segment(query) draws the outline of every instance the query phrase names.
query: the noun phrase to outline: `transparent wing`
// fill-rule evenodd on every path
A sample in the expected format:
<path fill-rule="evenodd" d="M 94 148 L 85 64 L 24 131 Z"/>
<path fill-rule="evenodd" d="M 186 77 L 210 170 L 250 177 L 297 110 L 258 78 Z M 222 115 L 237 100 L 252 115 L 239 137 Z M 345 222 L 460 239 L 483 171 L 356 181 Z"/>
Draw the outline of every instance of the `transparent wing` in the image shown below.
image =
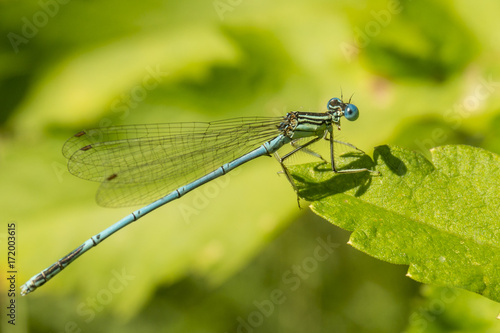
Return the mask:
<path fill-rule="evenodd" d="M 177 188 L 190 182 L 251 151 L 279 134 L 278 126 L 284 118 L 246 117 L 206 123 L 178 123 L 118 126 L 88 130 L 77 133 L 63 145 L 63 154 L 68 160 L 68 168 L 71 173 L 81 178 L 102 183 L 95 199 L 101 206 L 116 207 L 150 203 Z"/>

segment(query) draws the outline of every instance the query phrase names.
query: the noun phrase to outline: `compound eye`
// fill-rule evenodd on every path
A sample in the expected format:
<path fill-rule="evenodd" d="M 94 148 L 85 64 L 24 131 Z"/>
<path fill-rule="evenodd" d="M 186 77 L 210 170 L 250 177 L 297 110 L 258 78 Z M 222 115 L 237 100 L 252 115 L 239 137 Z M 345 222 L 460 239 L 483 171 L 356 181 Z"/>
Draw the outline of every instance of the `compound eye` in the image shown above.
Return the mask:
<path fill-rule="evenodd" d="M 327 106 L 328 110 L 332 111 L 339 107 L 342 103 L 342 101 L 338 98 L 331 98 L 327 104 Z"/>
<path fill-rule="evenodd" d="M 359 111 L 357 107 L 355 105 L 351 104 L 347 104 L 345 108 L 344 113 L 345 118 L 349 120 L 350 121 L 355 121 L 359 116 Z"/>

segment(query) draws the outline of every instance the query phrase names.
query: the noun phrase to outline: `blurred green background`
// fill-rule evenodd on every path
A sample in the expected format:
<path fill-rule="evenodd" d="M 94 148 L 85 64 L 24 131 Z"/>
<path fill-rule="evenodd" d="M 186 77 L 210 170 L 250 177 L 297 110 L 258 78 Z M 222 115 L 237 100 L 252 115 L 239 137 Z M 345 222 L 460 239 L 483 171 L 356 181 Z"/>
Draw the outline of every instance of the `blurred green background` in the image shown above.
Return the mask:
<path fill-rule="evenodd" d="M 143 0 L 139 2 L 59 0 L 28 2 L 5 0 L 0 3 L 0 169 L 1 260 L 5 260 L 7 223 L 16 222 L 18 286 L 90 237 L 129 213 L 132 209 L 108 209 L 97 206 L 93 200 L 98 184 L 81 180 L 67 173 L 60 147 L 69 136 L 85 128 L 126 124 L 180 121 L 204 121 L 250 115 L 277 116 L 293 110 L 324 111 L 329 97 L 352 96 L 362 115 L 355 123 L 343 122 L 342 138 L 369 153 L 379 144 L 394 144 L 424 152 L 431 147 L 453 143 L 473 144 L 500 153 L 500 39 L 498 17 L 500 2 L 492 0 L 475 3 L 468 1 L 250 1 L 236 0 L 194 1 Z M 134 223 L 87 254 L 33 294 L 17 299 L 17 326 L 7 325 L 2 305 L 1 332 L 363 332 L 500 332 L 497 316 L 500 306 L 478 295 L 442 287 L 423 286 L 405 277 L 406 267 L 386 264 L 347 246 L 349 234 L 316 217 L 307 209 L 297 209 L 296 196 L 274 160 L 261 158 Z M 4 301 L 5 278 L 0 281 Z"/>

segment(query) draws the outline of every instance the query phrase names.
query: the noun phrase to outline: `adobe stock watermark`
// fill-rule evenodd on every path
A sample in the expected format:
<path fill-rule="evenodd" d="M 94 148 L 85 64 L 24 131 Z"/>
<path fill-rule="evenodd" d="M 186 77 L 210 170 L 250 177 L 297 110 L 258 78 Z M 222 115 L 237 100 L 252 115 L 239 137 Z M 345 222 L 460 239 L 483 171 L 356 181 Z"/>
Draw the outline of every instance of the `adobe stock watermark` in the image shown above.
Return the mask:
<path fill-rule="evenodd" d="M 122 94 L 111 103 L 111 109 L 113 113 L 122 113 L 119 119 L 123 120 L 128 116 L 131 110 L 137 108 L 139 104 L 147 98 L 149 92 L 157 88 L 169 74 L 169 72 L 162 71 L 159 65 L 158 64 L 155 68 L 148 66 L 145 69 L 147 73 L 143 78 L 140 84 L 138 84 L 131 88 L 128 93 Z M 106 124 L 101 121 L 99 125 L 101 127 L 105 127 L 110 126 L 110 124 Z"/>
<path fill-rule="evenodd" d="M 23 44 L 28 44 L 30 40 L 36 37 L 41 29 L 43 29 L 49 23 L 50 19 L 56 16 L 60 9 L 61 5 L 67 5 L 71 0 L 39 0 L 38 3 L 40 9 L 37 11 L 30 17 L 23 16 L 21 19 L 22 25 L 20 33 L 8 32 L 7 37 L 15 53 L 19 53 L 19 46 Z"/>
<path fill-rule="evenodd" d="M 214 9 L 219 17 L 219 18 L 222 22 L 224 20 L 224 16 L 229 12 L 233 12 L 236 7 L 240 6 L 243 1 L 244 0 L 215 0 L 214 2 L 213 0 L 213 5 Z"/>
<path fill-rule="evenodd" d="M 76 313 L 81 317 L 83 321 L 87 324 L 94 320 L 99 312 L 103 311 L 105 306 L 111 303 L 115 295 L 123 292 L 135 278 L 135 275 L 129 275 L 123 267 L 121 272 L 114 270 L 112 272 L 113 276 L 110 280 L 106 288 L 101 289 L 94 297 L 88 297 L 85 302 L 79 304 L 76 309 Z M 65 323 L 62 332 L 80 333 L 84 331 L 76 320 L 70 320 Z"/>
<path fill-rule="evenodd" d="M 410 315 L 409 320 L 412 328 L 412 332 L 416 331 L 419 332 L 427 332 L 429 327 L 429 322 L 433 322 L 436 321 L 437 317 L 443 314 L 446 310 L 446 306 L 452 303 L 457 299 L 458 293 L 456 289 L 447 287 L 442 287 L 438 298 L 431 299 L 428 303 L 423 306 L 421 306 Z"/>
<path fill-rule="evenodd" d="M 135 276 L 127 273 L 123 267 L 120 273 L 115 270 L 111 271 L 114 277 L 110 279 L 107 288 L 104 288 L 97 292 L 96 297 L 88 297 L 85 302 L 79 304 L 76 311 L 79 316 L 81 316 L 86 323 L 90 322 L 96 317 L 96 313 L 103 311 L 104 307 L 112 302 L 115 295 L 124 291 L 131 281 L 135 280 Z"/>
<path fill-rule="evenodd" d="M 378 11 L 372 10 L 370 13 L 372 19 L 365 24 L 363 28 L 354 27 L 354 42 L 343 42 L 340 44 L 340 48 L 345 58 L 349 62 L 356 56 L 359 54 L 360 50 L 368 46 L 373 38 L 379 35 L 391 22 L 394 16 L 399 14 L 402 12 L 403 8 L 400 0 L 389 0 L 387 4 L 387 8 Z"/>
<path fill-rule="evenodd" d="M 219 196 L 221 190 L 227 187 L 230 183 L 232 178 L 240 174 L 242 169 L 236 168 L 229 173 L 214 180 L 200 187 L 178 205 L 178 209 L 181 215 L 183 220 L 186 224 L 191 224 L 193 216 L 197 216 L 201 214 L 203 210 L 207 208 L 212 200 Z M 190 201 L 187 201 L 189 197 Z"/>
<path fill-rule="evenodd" d="M 450 123 L 451 128 L 455 130 L 459 128 L 465 120 L 473 114 L 490 96 L 494 94 L 500 85 L 500 81 L 494 81 L 491 74 L 488 79 L 480 78 L 478 84 L 472 89 L 472 93 L 464 97 L 461 101 L 456 103 L 451 107 L 446 110 L 443 114 L 443 120 L 448 123 Z M 430 137 L 423 140 L 415 140 L 415 144 L 424 151 L 443 144 L 448 138 L 443 128 L 435 128 L 432 132 Z"/>
<path fill-rule="evenodd" d="M 148 66 L 145 69 L 146 73 L 140 82 L 132 87 L 127 93 L 123 93 L 117 98 L 111 102 L 111 113 L 121 114 L 119 116 L 120 120 L 124 120 L 130 115 L 130 111 L 138 107 L 138 105 L 146 99 L 150 91 L 151 91 L 157 88 L 170 73 L 163 71 L 158 64 L 156 67 Z M 105 116 L 99 122 L 97 128 L 86 132 L 89 143 L 99 142 L 103 140 L 103 132 L 99 130 L 102 128 L 109 127 L 114 125 L 114 120 Z M 59 183 L 63 183 L 63 176 L 68 172 L 66 164 L 58 162 L 53 162 L 52 167 Z"/>
<path fill-rule="evenodd" d="M 271 316 L 279 305 L 281 305 L 287 301 L 287 295 L 299 289 L 303 281 L 308 279 L 319 267 L 319 263 L 327 260 L 334 251 L 340 245 L 331 241 L 331 235 L 327 235 L 326 240 L 320 237 L 316 239 L 318 244 L 314 249 L 312 255 L 306 257 L 298 264 L 292 266 L 282 274 L 283 288 L 276 288 L 271 291 L 268 298 L 260 301 L 256 300 L 253 303 L 255 310 L 248 314 L 245 318 L 237 317 L 238 325 L 236 331 L 238 333 L 254 333 L 258 327 L 262 326 L 266 318 Z"/>

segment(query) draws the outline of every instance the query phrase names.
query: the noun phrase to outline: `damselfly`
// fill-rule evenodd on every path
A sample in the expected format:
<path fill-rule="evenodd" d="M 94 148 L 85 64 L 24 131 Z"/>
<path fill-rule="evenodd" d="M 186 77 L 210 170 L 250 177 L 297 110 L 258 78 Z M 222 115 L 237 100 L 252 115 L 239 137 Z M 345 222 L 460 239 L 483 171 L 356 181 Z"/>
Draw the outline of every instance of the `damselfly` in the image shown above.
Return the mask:
<path fill-rule="evenodd" d="M 334 142 L 340 143 L 356 149 L 353 145 L 334 140 L 334 126 L 339 129 L 342 116 L 351 121 L 358 119 L 359 113 L 357 106 L 332 97 L 327 104 L 326 113 L 291 112 L 282 117 L 247 117 L 203 123 L 180 123 L 120 126 L 82 131 L 67 140 L 63 147 L 63 154 L 68 160 L 68 170 L 76 176 L 101 183 L 97 196 L 97 202 L 104 206 L 115 207 L 149 203 L 86 241 L 80 246 L 26 282 L 21 288 L 21 294 L 26 295 L 45 283 L 84 253 L 116 232 L 150 212 L 223 175 L 242 164 L 261 156 L 274 154 L 280 163 L 284 173 L 295 189 L 293 180 L 284 162 L 297 151 L 303 150 L 319 157 L 306 147 L 322 139 L 328 140 L 330 144 L 330 156 L 332 171 L 338 173 L 371 172 L 367 168 L 338 170 L 334 158 Z M 280 157 L 277 150 L 289 142 L 294 150 Z"/>

